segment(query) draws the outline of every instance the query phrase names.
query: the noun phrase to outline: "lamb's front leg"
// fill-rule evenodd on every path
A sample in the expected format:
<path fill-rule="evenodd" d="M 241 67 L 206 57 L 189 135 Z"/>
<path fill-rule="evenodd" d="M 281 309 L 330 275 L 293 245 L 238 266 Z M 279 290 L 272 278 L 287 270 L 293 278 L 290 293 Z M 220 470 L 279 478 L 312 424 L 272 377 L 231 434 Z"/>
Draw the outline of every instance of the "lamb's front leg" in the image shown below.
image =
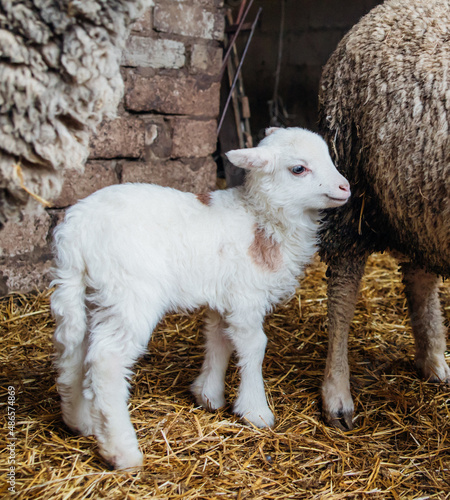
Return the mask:
<path fill-rule="evenodd" d="M 226 324 L 219 314 L 212 310 L 208 310 L 205 319 L 204 333 L 206 338 L 206 351 L 201 373 L 192 385 L 191 389 L 196 398 L 198 404 L 210 410 L 215 410 L 225 405 L 225 399 L 224 394 L 225 384 L 224 380 L 230 356 L 233 350 L 233 346 L 225 332 Z"/>
<path fill-rule="evenodd" d="M 440 381 L 450 383 L 450 369 L 445 360 L 446 340 L 446 333 L 438 294 L 439 288 L 439 277 L 411 264 L 403 264 L 402 269 L 404 276 L 405 292 L 408 302 L 411 323 L 415 340 L 416 350 L 416 355 L 415 359 L 417 367 L 425 379 L 432 381 Z"/>
<path fill-rule="evenodd" d="M 262 374 L 262 366 L 267 342 L 267 338 L 263 330 L 263 322 L 264 316 L 246 311 L 242 314 L 235 314 L 226 318 L 229 325 L 227 330 L 229 337 L 236 349 L 241 379 L 238 396 L 233 409 L 235 413 L 258 427 L 269 427 L 274 424 L 275 418 L 267 403 Z"/>

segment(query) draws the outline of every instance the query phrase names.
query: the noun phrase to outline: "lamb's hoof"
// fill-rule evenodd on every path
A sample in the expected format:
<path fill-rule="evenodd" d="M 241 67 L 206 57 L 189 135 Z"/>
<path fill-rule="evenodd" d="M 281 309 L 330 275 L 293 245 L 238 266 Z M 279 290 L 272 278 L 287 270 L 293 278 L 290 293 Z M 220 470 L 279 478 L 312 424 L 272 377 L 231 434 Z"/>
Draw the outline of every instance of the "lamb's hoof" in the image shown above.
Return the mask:
<path fill-rule="evenodd" d="M 324 410 L 323 415 L 324 420 L 328 425 L 339 429 L 343 431 L 349 431 L 354 428 L 352 418 L 353 420 L 353 410 L 344 412 L 340 411 L 335 412 Z"/>
<path fill-rule="evenodd" d="M 140 471 L 143 465 L 143 454 L 137 449 L 129 449 L 125 451 L 116 451 L 112 453 L 105 452 L 104 450 L 100 450 L 102 457 L 110 464 L 112 468 L 126 472 L 134 473 Z"/>
<path fill-rule="evenodd" d="M 91 403 L 86 398 L 80 397 L 70 404 L 64 403 L 62 405 L 62 417 L 65 424 L 77 435 L 88 436 L 94 435 L 94 425 L 92 421 L 91 410 Z"/>
<path fill-rule="evenodd" d="M 94 433 L 93 426 L 87 423 L 86 424 L 80 423 L 74 424 L 71 420 L 63 418 L 63 420 L 66 427 L 75 435 L 82 436 L 86 437 L 94 435 Z"/>
<path fill-rule="evenodd" d="M 195 397 L 197 404 L 210 411 L 214 411 L 224 406 L 225 406 L 226 402 L 222 391 L 216 391 L 216 393 L 210 389 L 206 388 L 203 382 L 200 377 L 191 385 L 191 391 Z"/>
<path fill-rule="evenodd" d="M 234 413 L 255 426 L 261 428 L 273 427 L 275 420 L 274 414 L 272 412 L 269 408 L 262 408 L 259 410 L 254 410 L 244 409 L 239 406 L 239 404 L 236 404 L 233 409 Z"/>

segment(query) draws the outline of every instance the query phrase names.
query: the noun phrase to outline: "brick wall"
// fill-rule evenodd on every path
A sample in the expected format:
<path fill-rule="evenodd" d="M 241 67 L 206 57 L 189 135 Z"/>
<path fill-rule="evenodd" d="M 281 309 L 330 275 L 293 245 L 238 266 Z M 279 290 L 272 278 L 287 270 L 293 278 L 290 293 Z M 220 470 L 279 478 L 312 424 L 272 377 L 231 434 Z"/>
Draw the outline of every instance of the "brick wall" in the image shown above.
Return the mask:
<path fill-rule="evenodd" d="M 91 154 L 82 175 L 74 171 L 67 172 L 62 192 L 51 209 L 26 213 L 21 223 L 7 223 L 1 233 L 0 266 L 0 295 L 14 290 L 27 291 L 48 286 L 51 263 L 50 243 L 53 228 L 63 217 L 65 208 L 104 186 L 125 182 L 152 182 L 186 191 L 200 192 L 214 187 L 216 178 L 216 165 L 210 156 L 216 147 L 216 133 L 220 85 L 218 77 L 223 52 L 221 44 L 224 30 L 223 0 L 154 0 L 153 6 L 133 27 L 123 54 L 122 71 L 125 84 L 125 93 L 116 119 L 102 124 L 91 141 Z"/>

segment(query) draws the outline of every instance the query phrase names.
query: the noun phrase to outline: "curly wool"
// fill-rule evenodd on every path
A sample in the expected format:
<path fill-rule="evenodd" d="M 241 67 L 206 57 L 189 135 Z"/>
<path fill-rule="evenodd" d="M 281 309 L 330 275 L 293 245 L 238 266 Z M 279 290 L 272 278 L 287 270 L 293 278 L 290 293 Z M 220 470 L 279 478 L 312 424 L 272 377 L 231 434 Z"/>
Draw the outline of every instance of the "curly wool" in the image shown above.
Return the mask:
<path fill-rule="evenodd" d="M 450 148 L 449 136 L 450 102 L 450 7 L 448 0 L 389 0 L 371 11 L 344 37 L 323 71 L 320 93 L 320 128 L 329 145 L 338 168 L 350 181 L 353 194 L 351 201 L 344 206 L 329 213 L 321 237 L 322 256 L 330 263 L 340 254 L 351 256 L 389 248 L 399 250 L 428 270 L 446 277 L 450 276 Z"/>
<path fill-rule="evenodd" d="M 119 68 L 122 48 L 128 34 L 128 27 L 150 4 L 152 0 L 24 0 L 19 3 L 11 0 L 0 0 L 0 173 L 0 226 L 8 218 L 18 214 L 29 198 L 21 186 L 14 165 L 20 165 L 27 188 L 45 198 L 54 198 L 59 194 L 61 187 L 61 171 L 65 168 L 75 168 L 81 170 L 88 155 L 89 132 L 105 117 L 113 116 L 123 92 L 123 83 Z"/>

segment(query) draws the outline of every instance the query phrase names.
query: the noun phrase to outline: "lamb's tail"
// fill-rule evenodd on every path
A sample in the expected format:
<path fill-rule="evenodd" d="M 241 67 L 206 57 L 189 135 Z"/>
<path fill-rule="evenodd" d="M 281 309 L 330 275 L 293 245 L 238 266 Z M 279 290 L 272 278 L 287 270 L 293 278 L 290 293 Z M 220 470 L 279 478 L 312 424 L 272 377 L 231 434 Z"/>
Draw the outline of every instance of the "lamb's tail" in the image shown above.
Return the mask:
<path fill-rule="evenodd" d="M 50 286 L 57 286 L 51 297 L 51 310 L 56 322 L 56 329 L 54 335 L 54 345 L 59 358 L 73 355 L 75 350 L 79 349 L 85 338 L 87 329 L 86 303 L 85 266 L 77 241 L 69 224 L 64 223 L 56 228 L 54 235 L 54 252 L 56 265 L 53 271 L 54 278 Z"/>

